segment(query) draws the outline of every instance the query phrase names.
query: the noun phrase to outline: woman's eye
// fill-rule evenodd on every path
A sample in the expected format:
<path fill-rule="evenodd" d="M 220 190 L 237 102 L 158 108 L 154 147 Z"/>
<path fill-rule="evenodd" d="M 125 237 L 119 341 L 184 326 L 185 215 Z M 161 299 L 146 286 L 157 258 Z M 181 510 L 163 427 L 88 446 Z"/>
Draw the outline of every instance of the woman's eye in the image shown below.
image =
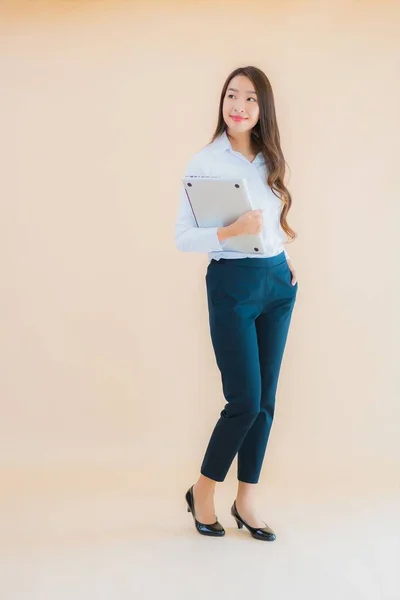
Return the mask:
<path fill-rule="evenodd" d="M 229 94 L 228 97 L 230 99 L 235 96 L 233 94 Z M 248 100 L 252 100 L 255 101 L 257 100 L 253 97 L 249 97 Z"/>

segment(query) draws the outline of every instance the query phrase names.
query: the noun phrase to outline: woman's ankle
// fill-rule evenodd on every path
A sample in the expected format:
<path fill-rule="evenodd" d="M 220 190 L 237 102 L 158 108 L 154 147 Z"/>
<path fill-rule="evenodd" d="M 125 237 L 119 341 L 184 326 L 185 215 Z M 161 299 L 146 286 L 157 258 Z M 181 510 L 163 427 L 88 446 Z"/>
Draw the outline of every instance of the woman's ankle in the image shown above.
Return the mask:
<path fill-rule="evenodd" d="M 193 487 L 195 491 L 205 497 L 214 495 L 216 486 L 216 482 L 202 475 L 201 474 L 199 478 Z"/>

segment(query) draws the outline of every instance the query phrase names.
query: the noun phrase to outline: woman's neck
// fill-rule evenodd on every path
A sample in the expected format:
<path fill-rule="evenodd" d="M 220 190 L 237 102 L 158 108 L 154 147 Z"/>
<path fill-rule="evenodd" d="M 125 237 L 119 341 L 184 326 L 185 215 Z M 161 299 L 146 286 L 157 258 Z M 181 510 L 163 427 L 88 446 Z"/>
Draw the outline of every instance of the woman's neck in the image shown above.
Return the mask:
<path fill-rule="evenodd" d="M 257 143 L 251 138 L 251 132 L 247 132 L 231 134 L 228 130 L 227 133 L 233 152 L 234 151 L 238 152 L 247 158 L 251 163 L 257 154 L 258 154 L 259 150 L 257 147 Z"/>
<path fill-rule="evenodd" d="M 236 133 L 232 134 L 228 129 L 227 134 L 233 150 L 245 154 L 250 154 L 253 150 L 253 146 L 251 138 L 251 134 L 249 131 L 241 133 Z"/>
<path fill-rule="evenodd" d="M 251 136 L 249 131 L 245 131 L 242 133 L 232 133 L 227 129 L 227 135 L 232 147 L 232 150 L 235 150 L 235 152 L 250 152 L 252 148 L 251 147 Z"/>

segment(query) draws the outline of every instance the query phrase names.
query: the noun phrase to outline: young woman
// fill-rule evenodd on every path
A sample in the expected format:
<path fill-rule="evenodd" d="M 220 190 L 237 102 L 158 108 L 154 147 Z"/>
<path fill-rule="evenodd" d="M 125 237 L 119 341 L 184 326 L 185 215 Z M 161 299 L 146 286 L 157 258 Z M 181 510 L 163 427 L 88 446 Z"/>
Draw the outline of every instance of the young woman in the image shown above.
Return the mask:
<path fill-rule="evenodd" d="M 297 236 L 286 222 L 292 199 L 284 183 L 285 167 L 276 117 L 272 88 L 266 75 L 256 67 L 238 68 L 229 75 L 222 89 L 217 127 L 210 143 L 194 155 L 187 166 L 185 175 L 246 177 L 254 209 L 229 226 L 216 228 L 198 228 L 183 189 L 175 233 L 176 246 L 182 251 L 207 252 L 210 260 L 206 277 L 210 331 L 226 403 L 214 428 L 201 466 L 199 479 L 187 492 L 185 498 L 199 534 L 221 537 L 226 533 L 215 515 L 214 496 L 216 483 L 224 480 L 234 458 L 238 456 L 238 492 L 230 511 L 239 528 L 246 527 L 255 539 L 271 541 L 277 536 L 259 517 L 255 508 L 255 495 L 273 419 L 278 378 L 297 292 L 296 274 L 284 246 L 285 233 L 293 240 Z M 231 237 L 262 232 L 266 254 L 248 255 L 224 250 L 225 241 Z"/>

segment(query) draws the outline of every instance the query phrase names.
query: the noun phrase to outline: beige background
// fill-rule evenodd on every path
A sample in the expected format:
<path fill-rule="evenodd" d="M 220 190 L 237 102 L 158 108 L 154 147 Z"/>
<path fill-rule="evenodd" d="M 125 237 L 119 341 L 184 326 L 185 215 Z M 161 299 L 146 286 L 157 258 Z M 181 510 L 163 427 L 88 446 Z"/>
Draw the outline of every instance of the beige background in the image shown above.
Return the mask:
<path fill-rule="evenodd" d="M 291 173 L 289 184 L 294 199 L 289 221 L 300 237 L 288 248 L 299 274 L 299 292 L 281 375 L 276 416 L 261 481 L 262 493 L 278 504 L 325 496 L 342 498 L 350 488 L 359 494 L 391 494 L 397 490 L 400 467 L 398 346 L 399 322 L 397 306 L 400 289 L 397 238 L 399 215 L 399 3 L 394 1 L 284 1 L 210 2 L 60 1 L 0 2 L 1 152 L 1 380 L 0 454 L 5 538 L 8 544 L 43 542 L 42 533 L 59 540 L 103 532 L 134 530 L 148 520 L 167 517 L 154 494 L 162 488 L 175 512 L 183 511 L 182 494 L 195 479 L 211 429 L 224 403 L 208 330 L 204 279 L 207 256 L 179 253 L 173 245 L 174 225 L 184 165 L 210 139 L 216 125 L 219 94 L 228 72 L 251 63 L 266 71 L 274 90 L 283 148 Z M 228 501 L 234 492 L 236 464 L 224 484 Z"/>

